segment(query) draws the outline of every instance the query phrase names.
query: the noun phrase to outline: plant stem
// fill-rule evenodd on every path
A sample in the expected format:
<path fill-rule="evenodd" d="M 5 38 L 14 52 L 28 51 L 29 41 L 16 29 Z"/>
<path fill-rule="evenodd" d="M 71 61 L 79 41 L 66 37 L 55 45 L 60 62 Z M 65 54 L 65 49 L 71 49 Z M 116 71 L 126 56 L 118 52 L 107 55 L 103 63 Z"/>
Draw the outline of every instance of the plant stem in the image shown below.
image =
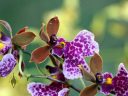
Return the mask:
<path fill-rule="evenodd" d="M 50 54 L 49 56 L 52 62 L 55 66 L 59 66 L 58 65 L 56 62 L 55 58 Z"/>
<path fill-rule="evenodd" d="M 52 78 L 51 75 L 30 75 L 29 79 L 30 78 L 45 78 L 49 80 L 59 82 L 64 84 L 65 82 L 62 81 L 57 79 Z"/>
<path fill-rule="evenodd" d="M 24 75 L 24 74 L 21 67 L 22 66 L 23 54 L 21 50 L 19 50 L 19 54 L 20 54 L 18 65 L 19 63 L 19 72 L 20 72 L 23 77 Z"/>
<path fill-rule="evenodd" d="M 30 78 L 45 78 L 49 80 L 59 82 L 67 85 L 79 93 L 80 93 L 80 90 L 75 87 L 67 82 L 63 82 L 63 81 L 52 78 L 51 75 L 45 76 L 47 75 L 30 75 L 29 79 Z"/>
<path fill-rule="evenodd" d="M 10 34 L 11 39 L 13 37 L 12 32 L 13 31 L 9 32 Z"/>

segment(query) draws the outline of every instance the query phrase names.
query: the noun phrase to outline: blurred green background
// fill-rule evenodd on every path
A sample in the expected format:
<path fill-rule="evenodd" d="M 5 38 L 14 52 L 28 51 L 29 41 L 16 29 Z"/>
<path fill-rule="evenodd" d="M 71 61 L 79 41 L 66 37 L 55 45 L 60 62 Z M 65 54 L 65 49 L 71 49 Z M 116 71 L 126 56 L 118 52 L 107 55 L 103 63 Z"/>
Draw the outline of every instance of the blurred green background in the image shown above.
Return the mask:
<path fill-rule="evenodd" d="M 62 36 L 66 38 L 68 40 L 72 40 L 75 36 L 80 30 L 87 29 L 91 31 L 95 34 L 96 38 L 96 39 L 99 43 L 100 47 L 100 53 L 103 58 L 104 62 L 103 72 L 107 71 L 116 74 L 118 64 L 122 62 L 124 62 L 127 67 L 128 65 L 128 11 L 128 0 L 0 0 L 0 19 L 2 19 L 8 21 L 12 27 L 13 31 L 13 35 L 16 32 L 21 28 L 25 26 L 29 26 L 31 31 L 35 32 L 38 35 L 40 27 L 42 22 L 46 23 L 49 19 L 57 15 L 60 21 L 60 26 L 58 36 Z M 0 78 L 0 96 L 30 96 L 27 91 L 26 88 L 28 82 L 32 81 L 49 82 L 45 81 L 47 80 L 31 79 L 28 81 L 24 78 L 19 78 L 17 74 L 18 74 L 18 69 L 16 66 L 15 69 L 10 75 L 5 78 Z M 35 65 L 33 63 L 29 63 L 29 56 L 24 54 L 24 58 L 26 62 L 26 66 L 25 73 L 39 74 L 39 72 L 35 69 Z M 35 48 L 44 44 L 44 42 L 40 40 L 38 36 L 37 36 L 33 43 L 27 48 L 30 52 Z M 10 81 L 12 78 L 12 74 L 13 72 L 17 81 L 15 88 L 12 88 Z M 48 72 L 43 67 L 47 64 L 51 64 L 51 62 L 48 58 L 44 63 L 39 65 L 43 72 Z M 71 82 L 73 85 L 74 83 L 76 87 L 82 88 L 82 84 L 81 86 L 80 80 L 73 80 L 75 81 Z M 72 90 L 70 96 L 78 96 L 78 93 Z M 96 96 L 103 96 L 103 94 L 99 94 Z"/>

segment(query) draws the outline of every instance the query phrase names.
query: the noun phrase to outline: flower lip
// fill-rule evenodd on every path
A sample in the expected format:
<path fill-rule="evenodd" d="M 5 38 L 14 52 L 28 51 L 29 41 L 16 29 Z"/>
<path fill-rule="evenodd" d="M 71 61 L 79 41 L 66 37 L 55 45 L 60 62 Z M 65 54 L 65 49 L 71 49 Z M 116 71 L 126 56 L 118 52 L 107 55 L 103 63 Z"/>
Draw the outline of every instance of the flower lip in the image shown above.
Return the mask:
<path fill-rule="evenodd" d="M 57 43 L 54 47 L 53 45 L 52 52 L 52 54 L 59 56 L 57 57 L 62 57 L 64 54 L 64 50 L 67 44 L 67 43 L 64 38 L 57 38 Z"/>
<path fill-rule="evenodd" d="M 101 73 L 96 73 L 95 78 L 96 76 L 96 83 L 100 84 L 103 83 L 103 77 Z"/>
<path fill-rule="evenodd" d="M 0 40 L 5 43 L 10 43 L 11 42 L 11 38 L 7 36 L 6 36 L 2 31 Z"/>
<path fill-rule="evenodd" d="M 14 68 L 16 64 L 16 60 L 13 55 L 9 53 L 9 54 L 4 55 L 1 61 L 0 62 L 0 77 L 5 77 L 9 74 L 11 73 L 11 72 Z"/>
<path fill-rule="evenodd" d="M 110 93 L 113 94 L 114 94 L 113 89 L 114 88 L 113 83 L 113 77 L 111 73 L 107 72 L 106 72 L 102 74 L 103 78 L 103 81 L 101 85 L 101 90 L 99 91 L 105 95 L 109 95 Z M 121 95 L 120 94 L 120 96 L 121 96 Z"/>

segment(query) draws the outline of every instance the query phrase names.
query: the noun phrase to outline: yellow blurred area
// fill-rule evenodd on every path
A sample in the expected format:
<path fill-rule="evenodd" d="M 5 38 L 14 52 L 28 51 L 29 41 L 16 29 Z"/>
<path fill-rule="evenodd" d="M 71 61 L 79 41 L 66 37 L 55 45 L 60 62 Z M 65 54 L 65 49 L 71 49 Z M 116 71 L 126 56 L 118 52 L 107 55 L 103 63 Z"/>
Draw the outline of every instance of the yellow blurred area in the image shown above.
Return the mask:
<path fill-rule="evenodd" d="M 28 83 L 26 78 L 20 78 L 18 75 L 18 66 L 14 67 L 16 68 L 11 72 L 12 73 L 7 76 L 8 77 L 0 78 L 0 96 L 30 96 L 28 93 L 26 87 L 27 89 L 27 83 Z M 11 84 L 11 79 L 13 78 L 13 74 L 14 72 L 14 76 L 16 80 L 16 84 L 14 88 L 13 87 Z"/>
<path fill-rule="evenodd" d="M 111 6 L 108 6 L 105 8 L 100 12 L 95 15 L 91 26 L 92 30 L 97 36 L 101 36 L 104 35 L 105 29 L 106 31 L 106 26 L 108 26 L 108 29 L 111 35 L 118 38 L 121 38 L 127 34 L 128 34 L 127 31 L 128 33 L 128 24 L 126 23 L 124 23 L 126 22 L 128 22 L 128 1 L 126 0 L 122 0 L 122 2 L 110 5 Z M 124 21 L 126 21 L 124 22 L 122 22 Z"/>
<path fill-rule="evenodd" d="M 51 17 L 58 16 L 60 22 L 60 26 L 58 34 L 58 36 L 63 37 L 64 37 L 69 40 L 70 40 L 74 39 L 71 37 L 74 37 L 76 34 L 75 33 L 80 31 L 80 30 L 78 31 L 78 28 L 75 27 L 76 22 L 77 23 L 79 15 L 79 2 L 81 1 L 77 0 L 64 0 L 63 3 L 63 4 L 59 9 L 53 10 L 49 12 L 47 12 L 44 16 L 45 19 L 44 20 L 46 19 L 48 21 Z"/>

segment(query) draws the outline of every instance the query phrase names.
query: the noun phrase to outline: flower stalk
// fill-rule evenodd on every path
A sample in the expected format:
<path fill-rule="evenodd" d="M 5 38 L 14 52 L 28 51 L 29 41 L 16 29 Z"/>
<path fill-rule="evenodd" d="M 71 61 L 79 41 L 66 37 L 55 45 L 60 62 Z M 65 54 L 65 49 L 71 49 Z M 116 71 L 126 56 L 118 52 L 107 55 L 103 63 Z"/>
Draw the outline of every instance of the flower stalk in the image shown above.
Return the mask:
<path fill-rule="evenodd" d="M 19 50 L 19 55 L 20 53 L 19 58 L 19 62 L 18 63 L 19 67 L 19 71 L 22 76 L 25 76 L 24 72 L 22 71 L 22 67 L 20 66 L 22 66 L 23 54 L 21 50 Z"/>

